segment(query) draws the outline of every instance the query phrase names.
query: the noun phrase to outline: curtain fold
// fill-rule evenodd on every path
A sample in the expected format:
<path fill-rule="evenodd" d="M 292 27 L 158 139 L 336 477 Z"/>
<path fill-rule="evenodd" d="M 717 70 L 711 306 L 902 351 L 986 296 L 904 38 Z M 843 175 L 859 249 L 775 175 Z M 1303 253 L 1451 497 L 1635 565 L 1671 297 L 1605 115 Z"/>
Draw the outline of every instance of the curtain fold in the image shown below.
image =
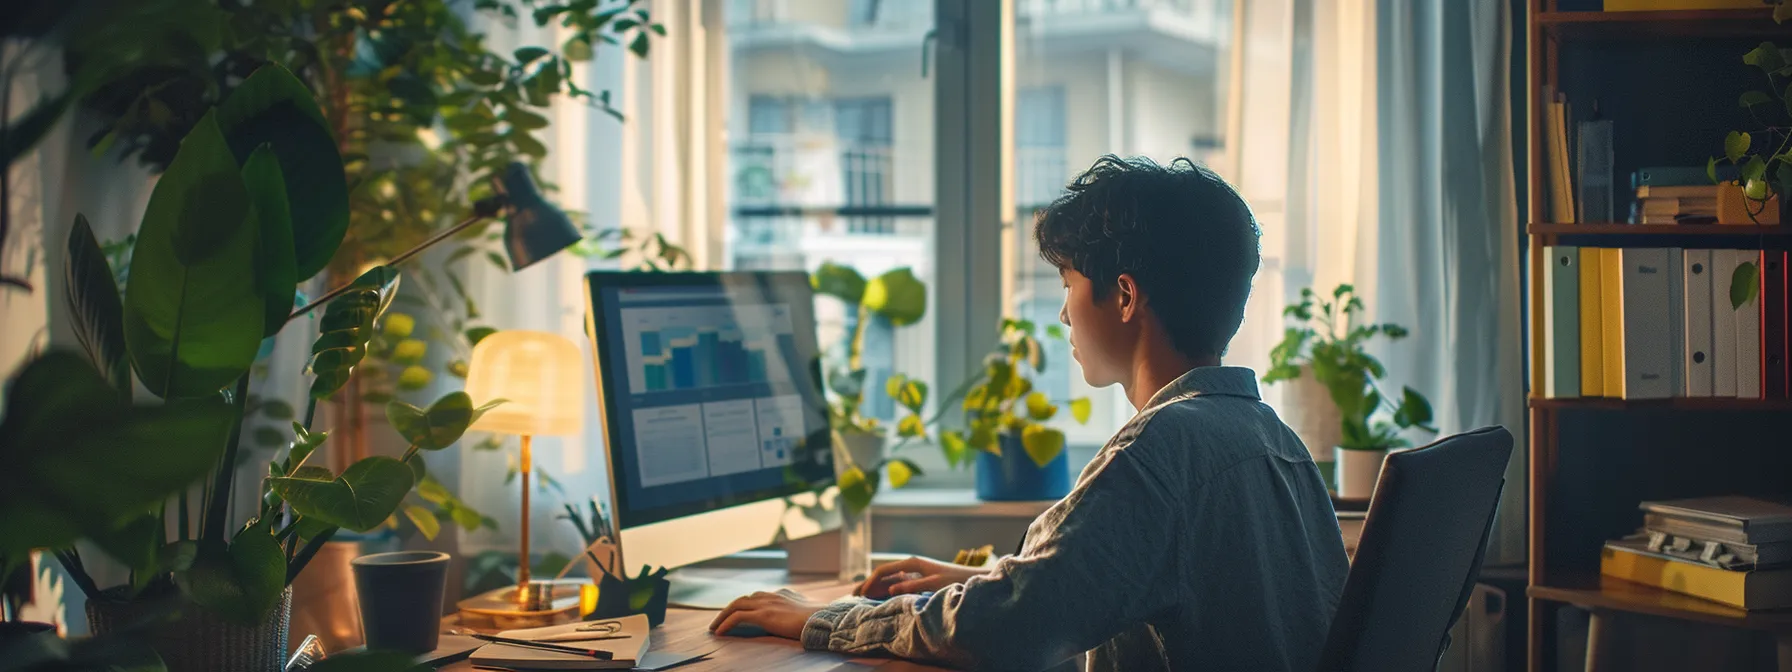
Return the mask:
<path fill-rule="evenodd" d="M 1379 0 L 1376 9 L 1377 116 L 1380 214 L 1361 242 L 1358 259 L 1377 260 L 1362 266 L 1374 280 L 1368 301 L 1373 320 L 1408 325 L 1413 335 L 1381 353 L 1396 384 L 1413 386 L 1433 400 L 1437 426 L 1445 435 L 1488 425 L 1503 425 L 1521 437 L 1524 427 L 1518 269 L 1518 218 L 1512 162 L 1509 77 L 1510 21 L 1504 4 L 1493 0 Z M 1515 562 L 1524 558 L 1524 455 L 1522 445 L 1514 453 L 1487 562 Z"/>

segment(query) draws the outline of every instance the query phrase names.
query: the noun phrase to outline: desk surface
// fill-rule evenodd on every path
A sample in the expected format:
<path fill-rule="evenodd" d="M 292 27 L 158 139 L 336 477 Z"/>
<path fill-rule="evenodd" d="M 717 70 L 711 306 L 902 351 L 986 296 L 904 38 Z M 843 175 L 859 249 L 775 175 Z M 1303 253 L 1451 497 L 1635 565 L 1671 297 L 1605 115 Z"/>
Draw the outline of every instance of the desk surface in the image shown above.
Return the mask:
<path fill-rule="evenodd" d="M 852 658 L 841 654 L 806 651 L 795 641 L 771 637 L 743 638 L 715 636 L 708 632 L 708 626 L 718 612 L 713 611 L 672 608 L 668 610 L 666 622 L 652 631 L 651 650 L 683 653 L 715 650 L 707 659 L 674 668 L 677 672 L 706 672 L 730 670 L 776 670 L 796 672 L 818 672 L 874 668 L 890 672 L 913 672 L 936 671 L 943 668 L 884 658 Z M 783 584 L 816 600 L 830 600 L 848 595 L 852 587 L 829 577 L 799 575 L 789 578 L 780 570 L 750 569 L 684 569 L 705 578 L 728 579 L 748 579 L 767 584 Z M 473 672 L 474 666 L 463 661 L 440 668 L 441 672 Z"/>

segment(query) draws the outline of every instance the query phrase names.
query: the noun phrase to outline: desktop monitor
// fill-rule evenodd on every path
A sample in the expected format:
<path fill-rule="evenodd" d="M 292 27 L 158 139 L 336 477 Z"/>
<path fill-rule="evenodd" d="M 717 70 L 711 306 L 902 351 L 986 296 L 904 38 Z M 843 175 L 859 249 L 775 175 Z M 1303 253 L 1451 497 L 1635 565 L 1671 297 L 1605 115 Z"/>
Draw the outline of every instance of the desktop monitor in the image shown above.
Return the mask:
<path fill-rule="evenodd" d="M 836 492 L 817 490 L 835 475 L 809 279 L 801 272 L 588 273 L 589 331 L 594 340 L 600 414 L 611 483 L 611 505 L 624 567 L 661 566 L 673 568 L 839 528 Z"/>

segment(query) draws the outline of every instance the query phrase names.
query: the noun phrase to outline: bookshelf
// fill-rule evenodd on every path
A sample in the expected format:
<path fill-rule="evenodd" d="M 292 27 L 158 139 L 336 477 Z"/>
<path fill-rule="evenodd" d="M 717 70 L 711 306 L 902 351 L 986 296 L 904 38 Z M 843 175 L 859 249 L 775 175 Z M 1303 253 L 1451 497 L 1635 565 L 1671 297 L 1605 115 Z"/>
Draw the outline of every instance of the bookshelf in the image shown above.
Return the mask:
<path fill-rule="evenodd" d="M 1771 634 L 1792 643 L 1792 611 L 1751 613 L 1664 590 L 1599 576 L 1599 546 L 1641 524 L 1639 501 L 1729 493 L 1764 494 L 1792 489 L 1792 400 L 1700 398 L 1633 400 L 1602 398 L 1528 399 L 1528 670 L 1557 670 L 1556 609 L 1567 604 L 1597 613 L 1633 613 Z M 1545 103 L 1538 94 L 1547 86 L 1568 95 L 1576 122 L 1593 99 L 1614 123 L 1614 176 L 1619 188 L 1618 212 L 1629 202 L 1622 194 L 1629 171 L 1651 166 L 1700 165 L 1720 148 L 1724 131 L 1750 127 L 1735 106 L 1739 93 L 1757 87 L 1739 57 L 1764 39 L 1792 48 L 1792 24 L 1774 24 L 1770 8 L 1628 12 L 1574 11 L 1599 6 L 1598 0 L 1526 0 L 1524 123 L 1527 129 L 1528 250 L 1526 312 L 1533 346 L 1543 337 L 1541 314 L 1545 246 L 1792 249 L 1792 226 L 1662 225 L 1551 222 L 1549 214 Z M 1531 389 L 1541 390 L 1540 367 L 1530 369 Z"/>

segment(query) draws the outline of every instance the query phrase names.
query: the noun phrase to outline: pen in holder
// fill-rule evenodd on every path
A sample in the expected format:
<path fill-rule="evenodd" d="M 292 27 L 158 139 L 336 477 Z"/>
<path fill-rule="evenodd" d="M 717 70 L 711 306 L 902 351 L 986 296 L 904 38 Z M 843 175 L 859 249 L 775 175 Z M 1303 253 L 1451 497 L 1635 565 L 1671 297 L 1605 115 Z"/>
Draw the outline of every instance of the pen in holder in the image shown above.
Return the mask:
<path fill-rule="evenodd" d="M 670 571 L 664 568 L 656 569 L 644 565 L 637 576 L 629 577 L 619 564 L 619 552 L 607 536 L 592 543 L 585 551 L 584 558 L 588 573 L 597 587 L 596 606 L 584 617 L 586 621 L 614 618 L 635 614 L 645 614 L 653 627 L 661 624 L 665 619 L 670 583 L 666 576 Z"/>
<path fill-rule="evenodd" d="M 619 617 L 636 614 L 646 614 L 651 626 L 658 626 L 665 620 L 670 582 L 665 577 L 670 571 L 662 567 L 656 571 L 644 565 L 640 574 L 634 577 L 619 576 L 605 571 L 598 580 L 598 594 L 596 608 L 585 620 L 595 620 Z"/>

